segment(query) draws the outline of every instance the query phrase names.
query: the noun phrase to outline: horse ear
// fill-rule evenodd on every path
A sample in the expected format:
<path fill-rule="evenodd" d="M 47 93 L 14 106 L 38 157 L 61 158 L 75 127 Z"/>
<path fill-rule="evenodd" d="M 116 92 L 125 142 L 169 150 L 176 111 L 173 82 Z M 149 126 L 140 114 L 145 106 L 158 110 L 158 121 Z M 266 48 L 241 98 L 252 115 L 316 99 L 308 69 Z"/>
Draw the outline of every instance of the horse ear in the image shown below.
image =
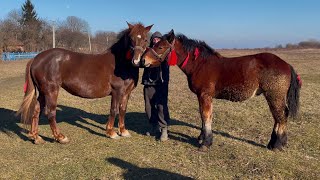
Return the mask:
<path fill-rule="evenodd" d="M 127 24 L 130 30 L 131 29 L 133 28 L 133 25 L 132 25 L 126 21 Z"/>
<path fill-rule="evenodd" d="M 151 25 L 144 28 L 147 30 L 148 33 L 150 31 L 153 25 L 154 24 Z"/>
<path fill-rule="evenodd" d="M 172 29 L 168 34 L 167 39 L 169 43 L 172 43 L 175 37 L 174 30 Z"/>

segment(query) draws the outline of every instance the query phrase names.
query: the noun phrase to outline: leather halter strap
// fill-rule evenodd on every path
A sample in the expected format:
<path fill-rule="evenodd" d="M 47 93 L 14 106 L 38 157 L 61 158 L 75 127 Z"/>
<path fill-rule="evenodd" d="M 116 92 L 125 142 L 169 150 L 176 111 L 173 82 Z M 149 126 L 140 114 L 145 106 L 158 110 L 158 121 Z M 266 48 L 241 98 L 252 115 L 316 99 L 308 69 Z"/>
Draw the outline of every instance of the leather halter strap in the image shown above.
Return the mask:
<path fill-rule="evenodd" d="M 135 47 L 131 46 L 129 47 L 133 50 L 140 50 L 144 52 L 145 50 L 145 48 L 143 48 L 140 46 L 133 46 Z"/>
<path fill-rule="evenodd" d="M 171 51 L 172 49 L 172 47 L 169 47 L 164 53 L 160 54 L 159 54 L 152 49 L 153 48 L 150 49 L 152 53 L 157 59 L 158 61 L 163 62 L 167 57 Z"/>
<path fill-rule="evenodd" d="M 170 47 L 163 53 L 161 54 L 157 54 L 159 53 L 155 52 L 153 48 L 150 48 L 152 54 L 156 57 L 158 61 L 163 62 L 174 49 L 174 47 L 175 39 L 171 45 L 169 42 Z"/>

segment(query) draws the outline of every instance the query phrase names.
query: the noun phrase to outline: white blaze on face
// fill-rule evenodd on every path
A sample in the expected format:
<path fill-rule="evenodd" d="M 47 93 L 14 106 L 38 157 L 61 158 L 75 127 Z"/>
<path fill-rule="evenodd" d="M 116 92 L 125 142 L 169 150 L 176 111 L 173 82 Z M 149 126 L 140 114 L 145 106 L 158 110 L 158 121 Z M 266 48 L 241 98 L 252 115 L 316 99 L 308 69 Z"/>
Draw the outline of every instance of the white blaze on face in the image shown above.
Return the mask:
<path fill-rule="evenodd" d="M 133 60 L 134 64 L 139 64 L 140 60 L 141 54 L 139 54 L 138 58 Z M 137 38 L 141 39 L 141 35 L 137 35 Z"/>
<path fill-rule="evenodd" d="M 133 60 L 134 64 L 138 64 L 140 62 L 140 58 L 141 54 L 139 54 L 138 58 Z"/>

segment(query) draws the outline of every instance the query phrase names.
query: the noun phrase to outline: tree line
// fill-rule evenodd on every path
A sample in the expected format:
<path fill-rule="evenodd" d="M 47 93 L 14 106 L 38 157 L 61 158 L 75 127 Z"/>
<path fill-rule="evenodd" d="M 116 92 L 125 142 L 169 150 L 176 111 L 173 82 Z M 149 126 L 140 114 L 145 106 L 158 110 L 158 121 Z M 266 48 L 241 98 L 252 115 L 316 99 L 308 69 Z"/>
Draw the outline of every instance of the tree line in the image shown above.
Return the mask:
<path fill-rule="evenodd" d="M 75 51 L 87 52 L 90 53 L 90 45 L 92 53 L 102 52 L 109 48 L 117 39 L 117 33 L 110 31 L 99 31 L 92 35 L 90 32 L 90 25 L 84 20 L 75 16 L 70 16 L 63 20 L 55 22 L 40 18 L 38 16 L 33 5 L 30 0 L 26 0 L 20 9 L 9 12 L 6 18 L 0 20 L 0 51 L 9 52 L 15 52 L 24 51 L 28 52 L 37 51 L 42 51 L 53 47 L 53 29 L 55 33 L 55 47 L 59 47 Z"/>
<path fill-rule="evenodd" d="M 30 0 L 26 0 L 20 9 L 9 12 L 6 18 L 0 20 L 0 51 L 9 52 L 17 52 L 24 51 L 28 52 L 35 51 L 42 51 L 53 47 L 53 28 L 55 33 L 55 47 L 60 47 L 74 51 L 94 53 L 102 52 L 109 48 L 117 39 L 117 33 L 110 31 L 99 31 L 92 35 L 90 32 L 90 25 L 84 20 L 75 16 L 70 16 L 63 20 L 55 22 L 40 18 L 38 16 L 33 5 Z M 285 45 L 276 45 L 274 48 L 278 49 L 283 48 L 291 49 L 302 48 L 320 48 L 320 41 L 314 40 L 298 42 L 297 44 L 289 43 Z"/>
<path fill-rule="evenodd" d="M 276 46 L 276 48 L 285 48 L 290 49 L 305 48 L 320 48 L 320 41 L 314 39 L 310 39 L 312 40 L 302 41 L 296 44 L 290 43 L 286 44 L 285 46 L 281 46 L 281 45 Z"/>

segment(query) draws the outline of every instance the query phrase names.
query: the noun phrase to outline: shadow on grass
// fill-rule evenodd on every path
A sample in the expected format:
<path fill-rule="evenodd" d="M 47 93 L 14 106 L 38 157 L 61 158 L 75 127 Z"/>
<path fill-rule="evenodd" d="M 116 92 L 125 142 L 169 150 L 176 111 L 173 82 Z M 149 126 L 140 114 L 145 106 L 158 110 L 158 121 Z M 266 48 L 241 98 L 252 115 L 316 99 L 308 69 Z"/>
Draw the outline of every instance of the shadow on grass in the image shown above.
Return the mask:
<path fill-rule="evenodd" d="M 68 123 L 77 127 L 83 128 L 91 133 L 102 136 L 105 136 L 104 132 L 105 130 L 105 125 L 108 119 L 108 115 L 90 113 L 76 108 L 61 105 L 57 105 L 60 110 L 57 110 L 57 122 L 64 122 Z M 138 134 L 144 135 L 150 128 L 145 113 L 135 112 L 127 112 L 125 118 L 125 125 L 128 130 L 136 132 Z M 176 120 L 171 118 L 171 124 L 173 125 L 188 126 L 186 127 L 199 128 L 194 125 Z M 90 128 L 91 125 L 96 128 L 101 129 L 101 133 L 95 131 Z M 95 124 L 86 120 L 86 119 L 90 119 L 95 122 Z M 115 121 L 115 127 L 117 127 L 118 117 Z M 96 123 L 100 124 L 102 125 L 97 125 Z"/>
<path fill-rule="evenodd" d="M 120 159 L 116 158 L 106 158 L 106 162 L 110 163 L 119 167 L 126 171 L 125 172 L 123 175 L 123 179 L 138 179 L 136 180 L 145 179 L 155 180 L 157 179 L 161 180 L 166 179 L 193 179 L 189 177 L 188 177 L 175 173 L 159 169 L 151 168 L 141 168 L 135 165 Z"/>
<path fill-rule="evenodd" d="M 57 116 L 57 122 L 65 122 L 77 127 L 81 128 L 95 135 L 105 137 L 105 125 L 109 115 L 105 115 L 90 113 L 77 108 L 70 107 L 61 105 L 58 105 Z M 19 120 L 15 115 L 15 111 L 10 110 L 8 109 L 0 108 L 0 132 L 5 133 L 11 137 L 12 133 L 16 134 L 23 140 L 27 141 L 28 139 L 21 131 L 23 130 L 17 124 Z M 150 129 L 145 113 L 129 112 L 126 115 L 126 119 L 125 121 L 127 130 L 133 131 L 139 134 L 143 135 Z M 191 144 L 196 147 L 199 147 L 198 141 L 196 137 L 192 137 L 188 135 L 177 132 L 169 131 L 169 138 L 173 140 Z M 214 134 L 240 141 L 256 146 L 263 148 L 267 147 L 266 146 L 255 142 L 251 140 L 246 139 L 233 136 L 228 133 L 221 131 L 213 131 Z M 198 126 L 173 119 L 171 119 L 170 125 L 186 126 L 192 128 L 200 129 Z M 39 122 L 40 125 L 48 125 L 48 119 L 42 115 Z M 51 138 L 42 136 L 44 140 L 52 142 L 54 140 Z M 102 131 L 95 131 L 92 127 L 97 128 Z M 90 119 L 96 123 L 89 122 L 85 119 Z M 115 125 L 118 123 L 115 121 Z"/>
<path fill-rule="evenodd" d="M 22 132 L 23 129 L 16 124 L 19 123 L 19 118 L 15 116 L 15 113 L 17 112 L 8 109 L 2 108 L 0 108 L 0 132 L 4 133 L 11 137 L 13 137 L 13 134 L 15 134 L 22 139 L 22 140 L 27 141 L 28 139 Z"/>
<path fill-rule="evenodd" d="M 260 144 L 251 140 L 249 140 L 242 138 L 236 137 L 232 135 L 231 135 L 228 133 L 220 131 L 213 131 L 214 134 L 223 136 L 224 137 L 225 137 L 236 140 L 244 142 L 258 147 L 265 148 L 266 148 L 266 146 L 262 144 Z"/>

